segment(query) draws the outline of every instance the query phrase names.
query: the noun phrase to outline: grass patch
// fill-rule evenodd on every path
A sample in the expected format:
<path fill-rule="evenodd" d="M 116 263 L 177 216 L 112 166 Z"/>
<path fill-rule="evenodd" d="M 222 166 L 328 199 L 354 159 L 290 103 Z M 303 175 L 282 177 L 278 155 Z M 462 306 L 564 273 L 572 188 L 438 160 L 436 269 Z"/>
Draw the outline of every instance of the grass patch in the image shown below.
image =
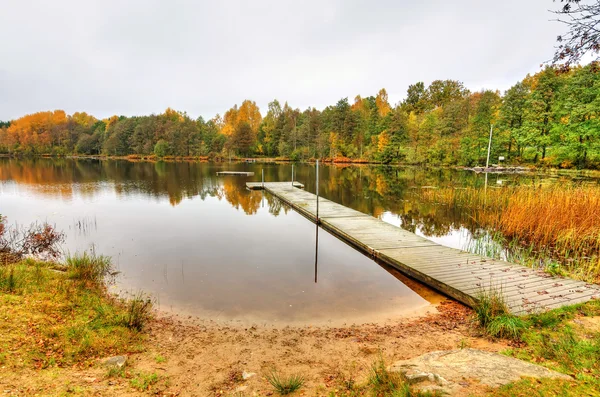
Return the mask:
<path fill-rule="evenodd" d="M 68 274 L 71 279 L 77 280 L 90 285 L 99 286 L 104 285 L 105 278 L 112 273 L 112 263 L 110 257 L 84 252 L 83 254 L 77 253 L 76 254 L 67 256 L 65 263 L 66 265 Z"/>
<path fill-rule="evenodd" d="M 100 357 L 139 352 L 143 349 L 144 336 L 136 330 L 125 325 L 122 319 L 127 318 L 127 309 L 125 305 L 109 295 L 103 287 L 87 288 L 87 283 L 81 283 L 70 277 L 69 273 L 54 270 L 56 264 L 36 261 L 29 259 L 9 266 L 13 279 L 17 280 L 12 293 L 2 290 L 0 294 L 0 312 L 3 318 L 0 322 L 0 353 L 8 369 L 62 367 L 76 365 L 85 367 L 91 365 Z M 8 268 L 4 267 L 0 269 L 6 274 Z"/>
<path fill-rule="evenodd" d="M 277 371 L 274 369 L 269 372 L 265 377 L 275 390 L 275 391 L 281 395 L 286 395 L 294 392 L 300 389 L 305 382 L 305 378 L 301 375 L 295 374 L 289 375 L 291 376 L 284 377 Z"/>
<path fill-rule="evenodd" d="M 138 373 L 135 377 L 130 380 L 131 387 L 140 391 L 147 391 L 151 389 L 153 385 L 155 385 L 161 378 L 155 373 Z"/>
<path fill-rule="evenodd" d="M 372 396 L 381 397 L 432 397 L 439 396 L 442 394 L 435 392 L 424 392 L 412 389 L 406 379 L 401 373 L 388 371 L 383 358 L 380 358 L 372 364 L 368 381 L 368 390 Z"/>
<path fill-rule="evenodd" d="M 106 373 L 107 378 L 118 378 L 118 377 L 122 378 L 126 377 L 126 374 L 125 367 L 120 367 L 122 368 L 116 367 L 112 367 L 108 369 L 107 374 Z"/>
<path fill-rule="evenodd" d="M 600 387 L 600 331 L 598 327 L 591 325 L 600 315 L 600 301 L 592 301 L 587 303 L 564 307 L 543 313 L 526 316 L 523 320 L 527 325 L 523 330 L 520 338 L 521 342 L 518 346 L 504 352 L 508 355 L 544 366 L 557 371 L 573 376 L 573 381 L 545 379 L 541 380 L 524 380 L 507 385 L 493 392 L 493 396 L 596 396 Z"/>
<path fill-rule="evenodd" d="M 20 282 L 15 275 L 14 266 L 4 266 L 0 268 L 0 291 L 9 293 L 13 293 L 17 290 L 17 286 Z"/>
<path fill-rule="evenodd" d="M 542 379 L 538 380 L 530 379 L 526 379 L 506 385 L 491 394 L 496 397 L 548 397 L 552 396 L 571 397 L 587 397 L 598 396 L 598 385 L 593 382 L 584 382 L 570 381 L 551 379 Z"/>
<path fill-rule="evenodd" d="M 487 324 L 486 329 L 487 332 L 490 336 L 507 339 L 519 340 L 523 332 L 527 327 L 527 323 L 522 319 L 513 315 L 501 315 L 494 318 Z"/>
<path fill-rule="evenodd" d="M 487 334 L 494 337 L 517 340 L 521 338 L 523 331 L 528 327 L 528 322 L 516 316 L 510 314 L 502 293 L 502 289 L 491 286 L 487 289 L 482 289 L 477 297 L 478 301 L 474 306 L 475 318 L 478 325 Z"/>
<path fill-rule="evenodd" d="M 479 326 L 486 328 L 496 317 L 508 315 L 509 311 L 502 294 L 502 289 L 490 285 L 488 289 L 481 289 L 477 296 L 477 302 L 474 306 L 475 315 Z"/>

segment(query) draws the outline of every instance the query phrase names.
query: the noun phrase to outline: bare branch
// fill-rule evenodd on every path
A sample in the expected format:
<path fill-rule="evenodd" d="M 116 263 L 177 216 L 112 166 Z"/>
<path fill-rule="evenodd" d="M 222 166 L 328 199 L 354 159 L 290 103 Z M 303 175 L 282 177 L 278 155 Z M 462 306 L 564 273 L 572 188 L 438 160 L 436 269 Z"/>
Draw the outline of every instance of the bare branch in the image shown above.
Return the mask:
<path fill-rule="evenodd" d="M 572 65 L 578 63 L 585 54 L 594 54 L 594 61 L 600 60 L 600 31 L 598 27 L 600 24 L 600 0 L 592 0 L 591 3 L 580 0 L 561 0 L 561 3 L 566 3 L 558 10 L 552 12 L 560 16 L 555 21 L 563 24 L 567 26 L 567 32 L 557 37 L 558 44 L 555 48 L 555 53 L 551 63 L 555 66 L 559 64 L 568 69 Z"/>

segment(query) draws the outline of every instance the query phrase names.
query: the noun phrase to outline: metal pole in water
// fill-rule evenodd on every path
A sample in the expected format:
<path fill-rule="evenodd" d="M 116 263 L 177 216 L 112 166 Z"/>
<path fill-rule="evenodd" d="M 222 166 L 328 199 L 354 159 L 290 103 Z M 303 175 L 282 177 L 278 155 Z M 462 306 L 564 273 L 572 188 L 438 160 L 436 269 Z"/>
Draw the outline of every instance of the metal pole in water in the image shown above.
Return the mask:
<path fill-rule="evenodd" d="M 317 158 L 316 163 L 316 211 L 316 222 L 318 225 L 319 221 L 319 161 Z"/>
<path fill-rule="evenodd" d="M 261 169 L 262 175 L 262 187 L 264 190 L 264 169 Z"/>
<path fill-rule="evenodd" d="M 314 282 L 317 283 L 318 267 L 318 234 L 319 226 L 317 222 L 316 225 L 316 237 L 315 256 L 315 265 L 314 278 Z"/>

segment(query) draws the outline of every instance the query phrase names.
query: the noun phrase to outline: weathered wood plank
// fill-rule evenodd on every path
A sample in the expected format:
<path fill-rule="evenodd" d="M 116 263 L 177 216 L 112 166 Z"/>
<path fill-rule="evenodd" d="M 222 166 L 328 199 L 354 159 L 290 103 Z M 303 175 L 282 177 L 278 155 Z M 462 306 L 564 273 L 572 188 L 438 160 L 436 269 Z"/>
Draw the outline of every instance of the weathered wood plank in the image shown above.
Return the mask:
<path fill-rule="evenodd" d="M 245 176 L 253 176 L 254 172 L 233 171 L 232 171 L 219 171 L 215 174 L 220 176 L 222 175 L 226 175 Z"/>
<path fill-rule="evenodd" d="M 427 239 L 368 215 L 323 198 L 319 198 L 319 220 L 321 226 L 347 243 L 410 276 L 468 305 L 473 305 L 476 301 L 479 293 L 494 289 L 501 293 L 512 313 L 521 314 L 586 301 L 600 296 L 600 287 L 573 280 L 550 276 L 535 270 L 504 261 L 487 258 L 459 250 L 442 246 Z M 251 189 L 264 189 L 292 207 L 304 216 L 313 221 L 317 221 L 317 198 L 314 194 L 298 189 L 305 186 L 296 182 L 250 182 L 246 185 Z"/>

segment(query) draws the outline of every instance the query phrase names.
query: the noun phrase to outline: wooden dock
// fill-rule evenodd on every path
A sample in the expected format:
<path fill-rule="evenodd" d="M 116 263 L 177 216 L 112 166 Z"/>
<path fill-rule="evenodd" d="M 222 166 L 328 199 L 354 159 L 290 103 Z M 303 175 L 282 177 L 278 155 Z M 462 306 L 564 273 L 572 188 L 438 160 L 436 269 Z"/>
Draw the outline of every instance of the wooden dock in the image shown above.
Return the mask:
<path fill-rule="evenodd" d="M 472 306 L 481 292 L 493 289 L 502 293 L 511 312 L 518 315 L 541 311 L 600 298 L 600 286 L 570 279 L 550 276 L 549 274 L 516 264 L 488 258 L 443 246 L 376 218 L 320 197 L 319 202 L 319 220 L 322 227 L 363 252 L 391 266 L 433 288 L 465 304 Z M 264 189 L 284 202 L 312 221 L 316 222 L 316 195 L 299 189 L 303 185 L 296 182 L 264 182 Z M 251 189 L 263 189 L 263 182 L 251 182 L 246 185 Z"/>
<path fill-rule="evenodd" d="M 219 171 L 215 174 L 218 176 L 227 175 L 246 176 L 253 176 L 254 172 L 233 171 Z"/>

